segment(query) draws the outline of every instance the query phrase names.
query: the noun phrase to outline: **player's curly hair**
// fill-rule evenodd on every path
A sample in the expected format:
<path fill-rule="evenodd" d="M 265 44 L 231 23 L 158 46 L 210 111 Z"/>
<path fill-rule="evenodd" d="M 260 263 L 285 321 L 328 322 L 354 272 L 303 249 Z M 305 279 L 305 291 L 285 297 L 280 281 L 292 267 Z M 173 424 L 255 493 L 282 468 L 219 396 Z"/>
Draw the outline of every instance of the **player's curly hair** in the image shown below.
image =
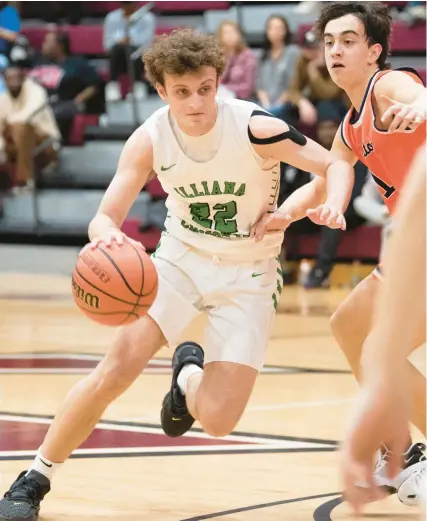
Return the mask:
<path fill-rule="evenodd" d="M 184 29 L 182 30 L 176 30 L 167 35 L 163 35 L 157 38 L 152 45 L 143 54 L 143 59 L 148 80 L 154 86 L 158 83 L 164 86 L 164 74 L 182 75 L 196 72 L 203 67 L 215 67 L 219 79 L 225 69 L 226 59 L 224 52 L 220 49 L 214 36 L 206 35 L 199 33 L 192 29 Z"/>
<path fill-rule="evenodd" d="M 391 32 L 392 19 L 389 8 L 386 4 L 379 2 L 372 1 L 364 2 L 356 2 L 348 1 L 346 2 L 328 2 L 323 8 L 318 19 L 313 28 L 317 38 L 321 40 L 323 37 L 326 25 L 331 21 L 342 17 L 351 14 L 357 17 L 364 25 L 366 37 L 369 46 L 379 43 L 382 47 L 382 51 L 378 59 L 378 66 L 381 70 L 391 67 L 386 62 L 389 51 L 389 40 Z"/>

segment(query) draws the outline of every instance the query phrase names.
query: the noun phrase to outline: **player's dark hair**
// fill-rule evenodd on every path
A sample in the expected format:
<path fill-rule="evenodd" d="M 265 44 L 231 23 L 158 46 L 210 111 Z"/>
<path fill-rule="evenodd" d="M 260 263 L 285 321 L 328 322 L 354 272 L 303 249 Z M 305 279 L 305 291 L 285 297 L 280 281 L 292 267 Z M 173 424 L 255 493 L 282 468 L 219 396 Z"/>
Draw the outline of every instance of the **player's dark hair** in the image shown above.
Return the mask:
<path fill-rule="evenodd" d="M 379 69 L 386 69 L 391 66 L 386 62 L 389 51 L 389 40 L 391 32 L 392 18 L 388 6 L 380 2 L 330 2 L 323 8 L 317 21 L 314 26 L 314 30 L 317 38 L 322 40 L 324 34 L 326 25 L 331 21 L 350 14 L 356 16 L 363 24 L 368 45 L 380 44 L 383 49 L 377 61 Z"/>

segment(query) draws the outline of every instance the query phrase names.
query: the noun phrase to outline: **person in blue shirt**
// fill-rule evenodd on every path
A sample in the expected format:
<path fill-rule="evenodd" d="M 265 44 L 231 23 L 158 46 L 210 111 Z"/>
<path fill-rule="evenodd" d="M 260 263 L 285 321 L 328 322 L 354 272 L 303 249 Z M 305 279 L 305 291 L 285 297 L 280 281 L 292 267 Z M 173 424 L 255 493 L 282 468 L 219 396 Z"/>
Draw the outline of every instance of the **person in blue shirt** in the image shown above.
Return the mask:
<path fill-rule="evenodd" d="M 17 9 L 8 2 L 0 2 L 0 55 L 8 55 L 12 45 L 15 41 L 20 30 L 20 17 Z"/>

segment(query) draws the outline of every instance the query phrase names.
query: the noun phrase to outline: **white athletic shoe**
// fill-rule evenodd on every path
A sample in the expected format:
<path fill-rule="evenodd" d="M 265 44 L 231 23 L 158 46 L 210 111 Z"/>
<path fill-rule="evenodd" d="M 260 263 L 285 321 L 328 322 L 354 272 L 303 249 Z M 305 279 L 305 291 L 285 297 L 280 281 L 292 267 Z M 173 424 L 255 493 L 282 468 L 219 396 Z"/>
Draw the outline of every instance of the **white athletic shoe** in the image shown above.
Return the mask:
<path fill-rule="evenodd" d="M 390 479 L 387 474 L 388 453 L 380 453 L 378 457 L 374 474 L 374 478 L 376 483 L 379 487 L 384 488 L 391 494 L 397 493 L 399 500 L 404 504 L 408 506 L 418 506 L 422 500 L 421 495 L 423 483 L 423 475 L 425 478 L 425 472 L 427 464 L 425 455 L 426 445 L 419 443 L 414 443 L 404 455 L 404 462 L 405 466 L 394 479 Z"/>
<path fill-rule="evenodd" d="M 407 506 L 419 506 L 425 510 L 427 494 L 426 464 L 426 461 L 423 461 L 416 465 L 423 465 L 411 473 L 409 477 L 405 480 L 399 488 L 397 494 L 400 501 Z"/>
<path fill-rule="evenodd" d="M 115 81 L 110 81 L 106 86 L 105 92 L 105 96 L 107 101 L 112 103 L 120 101 L 122 97 L 121 94 L 119 83 Z"/>

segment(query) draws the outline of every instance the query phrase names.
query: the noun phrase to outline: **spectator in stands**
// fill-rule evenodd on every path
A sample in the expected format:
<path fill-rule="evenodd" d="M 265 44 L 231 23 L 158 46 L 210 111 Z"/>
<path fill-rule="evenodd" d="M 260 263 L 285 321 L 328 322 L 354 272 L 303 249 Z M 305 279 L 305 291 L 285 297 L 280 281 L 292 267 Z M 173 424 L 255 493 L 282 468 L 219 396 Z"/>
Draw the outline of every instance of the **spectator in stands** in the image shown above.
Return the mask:
<path fill-rule="evenodd" d="M 121 99 L 121 94 L 118 81 L 121 74 L 128 74 L 128 55 L 141 48 L 141 50 L 151 44 L 154 38 L 155 30 L 155 17 L 149 11 L 135 17 L 135 14 L 139 7 L 138 2 L 122 2 L 122 7 L 109 13 L 105 18 L 103 42 L 105 51 L 109 54 L 110 66 L 110 81 L 107 86 L 106 95 L 108 101 L 117 101 Z M 134 86 L 134 91 L 136 99 L 141 99 L 145 96 L 146 88 L 142 81 L 143 71 L 143 63 L 140 55 L 137 59 L 132 60 L 135 73 L 136 82 Z"/>
<path fill-rule="evenodd" d="M 0 148 L 4 153 L 8 161 L 16 165 L 16 175 L 18 183 L 21 187 L 31 187 L 33 183 L 33 156 L 35 148 L 49 138 L 56 140 L 36 157 L 36 166 L 43 168 L 57 160 L 58 146 L 60 135 L 53 113 L 48 103 L 46 90 L 31 79 L 26 77 L 26 73 L 22 68 L 11 64 L 6 70 L 4 74 L 7 91 L 0 95 Z"/>
<path fill-rule="evenodd" d="M 80 113 L 99 114 L 105 112 L 104 82 L 92 66 L 83 58 L 76 56 L 71 56 L 70 49 L 70 42 L 68 34 L 54 31 L 46 34 L 42 49 L 42 55 L 32 73 L 32 77 L 36 79 L 47 89 L 51 97 L 53 110 L 62 135 L 65 141 L 69 138 L 75 115 Z"/>
<path fill-rule="evenodd" d="M 378 190 L 378 186 L 371 174 L 368 176 L 364 185 L 361 193 L 354 201 L 354 207 L 356 212 L 366 220 L 368 224 L 380 226 L 388 226 L 391 217 L 380 191 Z"/>
<path fill-rule="evenodd" d="M 426 4 L 425 0 L 421 1 L 409 1 L 401 14 L 400 19 L 407 23 L 410 27 L 417 24 L 425 24 L 426 20 Z"/>
<path fill-rule="evenodd" d="M 11 46 L 15 41 L 20 30 L 20 18 L 18 10 L 9 2 L 0 2 L 0 55 L 4 55 L 8 56 L 10 51 Z"/>
<path fill-rule="evenodd" d="M 258 72 L 257 95 L 259 101 L 262 106 L 278 117 L 283 117 L 283 110 L 288 99 L 288 91 L 290 82 L 295 68 L 295 64 L 299 54 L 298 47 L 290 44 L 292 36 L 290 32 L 289 25 L 286 19 L 279 15 L 271 15 L 266 24 L 265 41 Z"/>
<path fill-rule="evenodd" d="M 301 47 L 301 54 L 296 64 L 296 68 L 290 85 L 288 98 L 290 103 L 287 107 L 288 120 L 296 121 L 300 120 L 303 124 L 312 126 L 316 124 L 317 120 L 317 108 L 319 103 L 323 101 L 333 102 L 342 117 L 344 117 L 348 107 L 348 100 L 345 94 L 332 80 L 326 67 L 324 53 L 322 44 L 316 41 L 314 34 L 310 31 L 305 34 Z"/>
<path fill-rule="evenodd" d="M 220 23 L 217 32 L 217 37 L 219 44 L 224 50 L 228 58 L 226 68 L 221 78 L 221 87 L 228 89 L 237 99 L 249 100 L 253 98 L 255 87 L 256 59 L 252 50 L 245 43 L 240 25 L 233 21 L 224 21 Z"/>
<path fill-rule="evenodd" d="M 340 230 L 333 230 L 329 228 L 316 226 L 307 218 L 291 224 L 287 231 L 287 238 L 292 242 L 292 236 L 297 237 L 301 235 L 319 233 L 318 256 L 305 284 L 305 288 L 314 288 L 325 287 L 328 282 L 328 278 L 332 270 L 340 242 L 344 233 Z M 341 121 L 340 113 L 332 102 L 325 102 L 319 108 L 316 132 L 316 140 L 325 148 L 330 149 Z M 311 180 L 313 176 L 306 172 L 296 170 L 288 165 L 282 165 L 281 172 L 281 182 L 278 205 L 282 203 L 291 193 Z M 365 220 L 354 211 L 353 200 L 361 193 L 367 174 L 367 169 L 362 163 L 358 162 L 355 167 L 355 182 L 349 206 L 345 214 L 347 225 L 347 230 L 353 229 L 362 224 Z M 281 258 L 285 278 L 291 279 L 283 251 Z"/>

